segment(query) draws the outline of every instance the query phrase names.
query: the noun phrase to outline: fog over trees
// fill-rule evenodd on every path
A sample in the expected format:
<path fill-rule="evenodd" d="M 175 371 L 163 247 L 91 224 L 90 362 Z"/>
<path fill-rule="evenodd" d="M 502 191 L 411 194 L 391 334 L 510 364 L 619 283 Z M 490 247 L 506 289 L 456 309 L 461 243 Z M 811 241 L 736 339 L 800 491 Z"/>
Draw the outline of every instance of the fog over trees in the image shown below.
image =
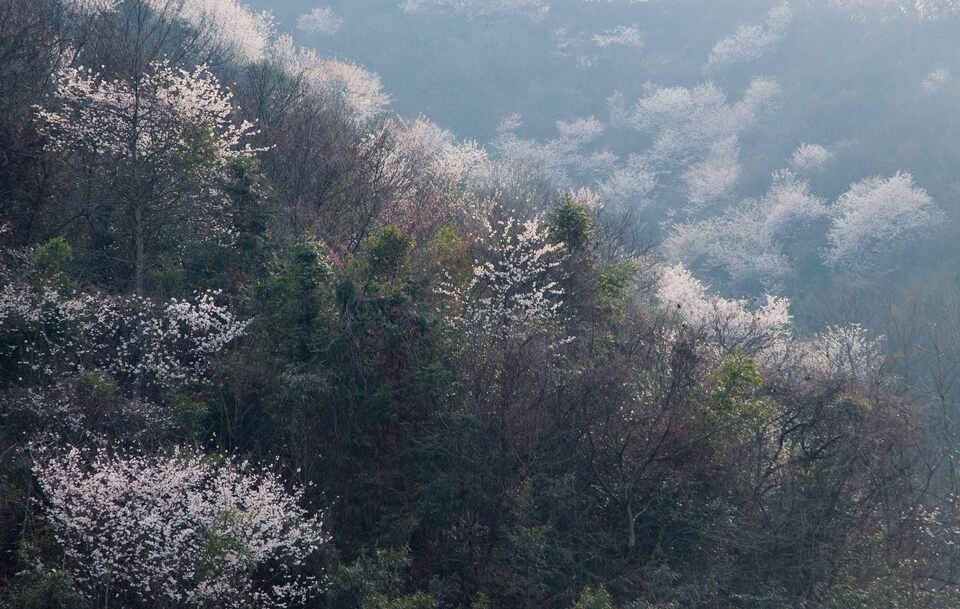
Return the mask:
<path fill-rule="evenodd" d="M 960 298 L 956 113 L 960 4 L 951 0 L 338 0 L 282 2 L 214 0 L 0 0 L 0 608 L 584 609 L 939 608 L 960 606 Z"/>

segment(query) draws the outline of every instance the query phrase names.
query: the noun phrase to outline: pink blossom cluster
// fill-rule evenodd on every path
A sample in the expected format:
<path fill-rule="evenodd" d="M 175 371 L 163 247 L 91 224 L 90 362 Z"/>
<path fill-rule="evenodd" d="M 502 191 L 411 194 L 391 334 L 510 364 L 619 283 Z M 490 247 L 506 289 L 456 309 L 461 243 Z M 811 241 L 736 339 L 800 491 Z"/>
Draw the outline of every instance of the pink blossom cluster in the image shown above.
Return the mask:
<path fill-rule="evenodd" d="M 303 489 L 288 491 L 275 473 L 254 471 L 250 464 L 225 457 L 212 457 L 176 449 L 169 456 L 111 455 L 101 450 L 87 460 L 76 447 L 60 452 L 38 455 L 33 470 L 45 497 L 46 513 L 65 552 L 67 563 L 76 581 L 86 593 L 123 599 L 123 594 L 172 607 L 216 606 L 234 608 L 248 607 L 281 608 L 302 603 L 322 589 L 322 580 L 302 567 L 325 540 L 321 518 L 301 508 Z"/>

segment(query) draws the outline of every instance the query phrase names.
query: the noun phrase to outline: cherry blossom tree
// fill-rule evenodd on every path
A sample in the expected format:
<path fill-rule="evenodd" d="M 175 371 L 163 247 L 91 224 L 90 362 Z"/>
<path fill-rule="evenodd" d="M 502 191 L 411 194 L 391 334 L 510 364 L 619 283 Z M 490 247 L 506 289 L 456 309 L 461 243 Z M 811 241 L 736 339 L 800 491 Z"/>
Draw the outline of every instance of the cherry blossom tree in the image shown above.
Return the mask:
<path fill-rule="evenodd" d="M 324 581 L 302 568 L 327 539 L 322 530 L 322 515 L 310 515 L 301 505 L 303 490 L 287 491 L 279 477 L 271 472 L 256 473 L 249 463 L 222 457 L 211 457 L 176 449 L 167 455 L 112 455 L 100 450 L 88 461 L 77 448 L 67 447 L 62 451 L 38 448 L 33 471 L 44 494 L 46 515 L 65 553 L 67 564 L 76 582 L 88 596 L 107 602 L 135 599 L 168 607 L 251 607 L 280 608 L 303 603 L 322 589 Z"/>
<path fill-rule="evenodd" d="M 835 157 L 834 152 L 821 145 L 816 144 L 802 143 L 794 152 L 791 159 L 791 166 L 796 170 L 802 172 L 807 172 L 821 169 L 830 161 Z"/>
<path fill-rule="evenodd" d="M 741 175 L 741 169 L 739 159 L 739 148 L 736 136 L 730 136 L 711 145 L 706 157 L 702 161 L 690 165 L 683 173 L 681 178 L 686 188 L 688 200 L 693 204 L 691 209 L 696 209 L 714 200 L 721 198 L 730 193 Z"/>
<path fill-rule="evenodd" d="M 330 35 L 334 34 L 343 26 L 343 18 L 336 14 L 331 7 L 316 7 L 311 11 L 300 16 L 297 21 L 297 28 L 306 32 Z"/>
<path fill-rule="evenodd" d="M 486 256 L 474 263 L 472 277 L 465 286 L 447 283 L 440 286 L 440 292 L 452 299 L 456 308 L 449 321 L 454 327 L 475 338 L 524 336 L 557 320 L 563 297 L 562 290 L 553 275 L 565 252 L 563 244 L 550 242 L 548 229 L 536 218 L 524 221 L 509 217 L 504 220 L 485 222 L 485 236 Z"/>
<path fill-rule="evenodd" d="M 0 289 L 0 337 L 5 346 L 0 352 L 0 363 L 21 381 L 32 378 L 52 380 L 90 370 L 103 370 L 127 387 L 164 389 L 178 384 L 199 382 L 205 378 L 211 357 L 221 352 L 243 335 L 249 322 L 237 318 L 228 308 L 217 303 L 217 294 L 212 292 L 198 294 L 194 299 L 158 302 L 135 296 L 113 296 L 85 293 L 64 294 L 48 287 L 32 288 L 17 282 L 12 282 Z"/>
<path fill-rule="evenodd" d="M 404 13 L 417 13 L 429 10 L 435 10 L 463 14 L 469 18 L 499 16 L 506 16 L 518 14 L 526 15 L 536 19 L 542 19 L 550 12 L 550 3 L 545 0 L 403 0 L 398 4 Z"/>
<path fill-rule="evenodd" d="M 810 226 L 817 220 L 827 215 L 827 210 L 821 199 L 810 193 L 808 184 L 788 170 L 774 172 L 770 190 L 761 199 L 746 199 L 729 208 L 719 215 L 701 220 L 673 224 L 660 249 L 668 260 L 725 271 L 734 280 L 755 279 L 765 282 L 775 281 L 789 274 L 792 269 L 791 262 L 783 250 L 784 239 L 789 235 Z"/>
<path fill-rule="evenodd" d="M 875 269 L 884 258 L 918 237 L 929 233 L 941 223 L 946 216 L 924 189 L 915 186 L 911 173 L 899 172 L 888 178 L 873 177 L 854 184 L 832 206 L 833 223 L 827 235 L 829 244 L 823 255 L 826 264 L 833 268 L 859 272 Z"/>
<path fill-rule="evenodd" d="M 791 336 L 791 318 L 788 299 L 768 295 L 752 304 L 745 300 L 724 298 L 713 294 L 682 265 L 661 267 L 656 288 L 656 295 L 660 302 L 675 310 L 689 329 L 709 340 L 705 345 L 712 345 L 715 357 L 740 350 L 750 355 L 759 356 L 776 347 Z"/>
<path fill-rule="evenodd" d="M 741 25 L 733 36 L 717 42 L 711 52 L 706 67 L 713 67 L 753 61 L 765 54 L 785 36 L 786 31 L 793 19 L 793 12 L 788 1 L 784 3 L 770 9 L 765 22 L 761 25 Z"/>
<path fill-rule="evenodd" d="M 642 34 L 636 25 L 621 25 L 593 36 L 592 40 L 597 46 L 602 48 L 615 45 L 619 45 L 639 49 L 644 47 L 644 40 Z"/>
<path fill-rule="evenodd" d="M 143 294 L 147 257 L 160 235 L 167 233 L 183 234 L 183 226 L 191 226 L 191 233 L 205 239 L 232 240 L 229 200 L 218 190 L 223 170 L 232 160 L 252 157 L 257 151 L 242 142 L 255 131 L 249 122 L 235 122 L 231 94 L 203 65 L 190 70 L 176 67 L 166 60 L 157 60 L 144 73 L 131 80 L 109 80 L 89 68 L 66 68 L 61 71 L 55 100 L 37 109 L 38 125 L 52 151 L 85 156 L 96 167 L 124 208 L 117 219 L 130 227 L 133 238 L 133 261 L 136 293 Z"/>
<path fill-rule="evenodd" d="M 354 63 L 328 58 L 321 58 L 314 50 L 296 46 L 290 36 L 282 35 L 273 40 L 269 52 L 269 58 L 291 77 L 301 79 L 305 84 L 308 91 L 329 103 L 342 104 L 351 122 L 358 127 L 365 126 L 373 119 L 381 115 L 390 101 L 390 96 L 383 89 L 379 76 Z"/>

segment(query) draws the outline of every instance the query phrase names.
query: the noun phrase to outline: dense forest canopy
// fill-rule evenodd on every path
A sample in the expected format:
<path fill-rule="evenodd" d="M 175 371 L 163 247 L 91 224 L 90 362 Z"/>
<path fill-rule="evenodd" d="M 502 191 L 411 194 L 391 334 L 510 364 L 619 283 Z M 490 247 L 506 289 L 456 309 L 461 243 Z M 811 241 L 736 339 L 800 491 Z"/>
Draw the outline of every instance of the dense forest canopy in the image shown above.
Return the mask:
<path fill-rule="evenodd" d="M 960 605 L 958 418 L 960 414 L 960 319 L 953 98 L 959 6 L 952 1 L 384 0 L 252 6 L 226 0 L 0 0 L 0 608 L 244 608 L 415 609 L 942 608 Z"/>

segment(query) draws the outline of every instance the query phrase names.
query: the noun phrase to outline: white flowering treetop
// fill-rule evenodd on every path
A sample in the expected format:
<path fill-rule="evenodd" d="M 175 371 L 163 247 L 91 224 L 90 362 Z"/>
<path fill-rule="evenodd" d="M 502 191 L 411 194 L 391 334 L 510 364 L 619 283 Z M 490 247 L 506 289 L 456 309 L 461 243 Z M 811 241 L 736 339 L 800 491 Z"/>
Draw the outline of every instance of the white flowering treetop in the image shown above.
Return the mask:
<path fill-rule="evenodd" d="M 944 220 L 944 214 L 924 189 L 914 186 L 912 174 L 899 172 L 888 179 L 875 177 L 858 182 L 839 198 L 832 208 L 834 219 L 828 234 L 829 247 L 824 253 L 824 261 L 831 267 L 856 272 L 875 269 L 882 259 L 899 250 L 907 241 L 932 230 Z"/>
<path fill-rule="evenodd" d="M 436 10 L 463 14 L 470 18 L 523 14 L 539 20 L 550 12 L 550 3 L 544 0 L 401 0 L 398 5 L 404 13 L 417 13 L 429 10 Z"/>
<path fill-rule="evenodd" d="M 784 3 L 769 10 L 765 23 L 761 25 L 743 25 L 739 27 L 734 35 L 716 43 L 709 57 L 707 66 L 712 67 L 752 61 L 762 56 L 778 43 L 784 36 L 786 31 L 793 19 L 793 12 L 788 2 Z"/>
<path fill-rule="evenodd" d="M 239 59 L 252 62 L 262 59 L 275 30 L 273 18 L 268 12 L 255 13 L 237 0 L 61 0 L 65 6 L 80 16 L 115 13 L 125 6 L 133 12 L 140 12 L 144 7 L 166 22 L 179 22 L 193 29 L 198 34 L 198 42 L 207 48 L 232 51 Z"/>
<path fill-rule="evenodd" d="M 189 301 L 174 299 L 161 303 L 134 296 L 125 297 L 78 293 L 66 296 L 52 289 L 35 289 L 11 282 L 0 290 L 0 359 L 5 361 L 4 366 L 20 370 L 21 381 L 26 376 L 51 379 L 94 369 L 103 370 L 125 385 L 136 383 L 146 389 L 170 387 L 175 384 L 197 382 L 204 378 L 211 358 L 242 336 L 249 322 L 237 319 L 230 310 L 216 302 L 216 293 L 206 292 Z"/>
<path fill-rule="evenodd" d="M 523 222 L 511 217 L 504 221 L 486 222 L 486 233 L 487 260 L 475 260 L 472 277 L 466 286 L 441 285 L 440 291 L 454 300 L 458 309 L 450 323 L 470 336 L 510 337 L 518 335 L 522 336 L 556 320 L 562 303 L 562 290 L 550 275 L 559 265 L 566 249 L 562 244 L 550 242 L 547 228 L 536 218 Z"/>
<path fill-rule="evenodd" d="M 808 184 L 786 169 L 774 173 L 770 191 L 759 200 L 747 199 L 731 207 L 718 216 L 694 222 L 673 224 L 661 248 L 666 257 L 671 261 L 722 269 L 736 280 L 752 279 L 773 280 L 786 276 L 792 269 L 791 262 L 783 252 L 783 243 L 786 236 L 809 225 L 814 221 L 827 215 L 827 210 L 821 199 L 810 193 Z"/>
<path fill-rule="evenodd" d="M 329 35 L 333 35 L 342 27 L 344 20 L 330 7 L 316 7 L 311 11 L 300 16 L 297 20 L 297 28 L 305 32 Z"/>
<path fill-rule="evenodd" d="M 36 109 L 41 132 L 47 136 L 50 147 L 59 150 L 81 150 L 114 157 L 123 162 L 192 156 L 199 144 L 205 145 L 208 165 L 221 165 L 232 158 L 251 155 L 254 151 L 247 146 L 241 146 L 241 140 L 253 133 L 253 125 L 245 121 L 237 125 L 233 120 L 232 93 L 222 87 L 216 77 L 204 66 L 198 66 L 191 71 L 173 66 L 165 59 L 152 63 L 137 81 L 107 80 L 89 68 L 66 67 L 59 73 L 56 94 L 59 104 Z"/>
<path fill-rule="evenodd" d="M 101 178 L 127 208 L 120 217 L 134 235 L 134 251 L 129 256 L 134 268 L 136 292 L 142 294 L 148 249 L 170 233 L 178 242 L 187 239 L 229 242 L 234 238 L 228 198 L 218 190 L 225 165 L 234 159 L 251 156 L 258 151 L 241 142 L 253 133 L 253 125 L 246 121 L 235 123 L 232 96 L 203 65 L 189 71 L 158 59 L 146 71 L 129 80 L 108 80 L 90 69 L 67 67 L 60 72 L 54 102 L 45 108 L 36 108 L 39 127 L 51 149 L 88 156 L 101 171 Z M 183 232 L 184 224 L 193 230 Z"/>
<path fill-rule="evenodd" d="M 812 171 L 821 169 L 830 161 L 834 158 L 835 154 L 827 148 L 821 145 L 816 144 L 802 143 L 794 152 L 791 159 L 791 166 L 798 171 Z"/>
<path fill-rule="evenodd" d="M 347 113 L 347 117 L 357 126 L 363 126 L 383 113 L 390 100 L 389 94 L 384 91 L 378 75 L 368 71 L 356 64 L 328 58 L 321 58 L 314 50 L 296 46 L 289 35 L 280 35 L 270 46 L 270 58 L 275 62 L 290 76 L 303 79 L 308 89 L 323 99 L 342 104 Z"/>
<path fill-rule="evenodd" d="M 75 447 L 58 454 L 42 454 L 35 460 L 34 473 L 46 500 L 46 514 L 64 551 L 70 571 L 83 591 L 92 597 L 107 597 L 122 601 L 131 597 L 163 607 L 281 608 L 301 604 L 321 590 L 324 583 L 302 567 L 327 539 L 321 529 L 321 517 L 309 515 L 300 505 L 303 490 L 288 492 L 275 473 L 253 473 L 248 463 L 176 451 L 168 456 L 112 456 L 100 451 L 88 462 Z"/>
<path fill-rule="evenodd" d="M 759 355 L 790 337 L 791 316 L 789 312 L 789 300 L 768 295 L 751 307 L 746 300 L 726 299 L 709 293 L 707 288 L 681 265 L 662 267 L 656 289 L 656 294 L 660 302 L 674 309 L 691 330 L 711 340 L 721 354 L 741 350 L 749 355 Z"/>

